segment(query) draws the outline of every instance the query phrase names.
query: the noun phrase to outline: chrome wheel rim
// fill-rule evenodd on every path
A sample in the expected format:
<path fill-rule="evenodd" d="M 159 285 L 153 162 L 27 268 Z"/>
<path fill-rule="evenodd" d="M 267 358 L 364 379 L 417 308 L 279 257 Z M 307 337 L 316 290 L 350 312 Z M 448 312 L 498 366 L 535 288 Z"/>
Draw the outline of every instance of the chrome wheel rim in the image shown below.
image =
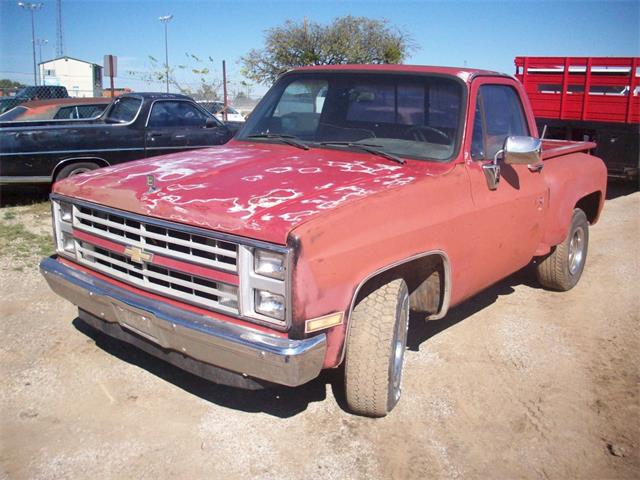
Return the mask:
<path fill-rule="evenodd" d="M 392 376 L 391 382 L 392 384 L 394 401 L 396 401 L 401 397 L 402 375 L 404 363 L 409 319 L 409 301 L 408 294 L 404 296 L 400 312 L 400 317 L 397 323 L 397 329 L 393 353 Z"/>
<path fill-rule="evenodd" d="M 580 269 L 584 259 L 585 237 L 584 227 L 579 227 L 574 231 L 569 244 L 569 253 L 568 260 L 570 273 L 573 275 Z"/>

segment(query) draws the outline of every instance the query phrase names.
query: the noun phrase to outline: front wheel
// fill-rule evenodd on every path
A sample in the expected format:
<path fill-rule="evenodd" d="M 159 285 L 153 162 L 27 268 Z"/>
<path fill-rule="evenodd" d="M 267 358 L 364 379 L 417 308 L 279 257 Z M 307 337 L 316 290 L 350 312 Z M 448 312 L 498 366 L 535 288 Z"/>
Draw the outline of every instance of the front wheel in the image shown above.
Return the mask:
<path fill-rule="evenodd" d="M 68 177 L 74 176 L 79 174 L 88 172 L 100 168 L 97 164 L 93 162 L 76 162 L 67 165 L 60 169 L 55 178 L 56 182 Z"/>
<path fill-rule="evenodd" d="M 539 282 L 545 288 L 558 291 L 568 291 L 576 285 L 582 274 L 586 261 L 589 237 L 589 224 L 585 213 L 580 209 L 574 209 L 571 225 L 567 236 L 563 242 L 555 247 L 551 254 L 540 261 L 535 268 Z"/>
<path fill-rule="evenodd" d="M 378 287 L 361 300 L 354 309 L 350 321 L 350 328 L 346 346 L 345 369 L 345 377 L 346 399 L 349 407 L 354 413 L 374 417 L 383 417 L 394 408 L 400 398 L 401 390 L 402 372 L 404 364 L 409 316 L 409 297 L 407 285 L 403 279 L 395 279 Z"/>

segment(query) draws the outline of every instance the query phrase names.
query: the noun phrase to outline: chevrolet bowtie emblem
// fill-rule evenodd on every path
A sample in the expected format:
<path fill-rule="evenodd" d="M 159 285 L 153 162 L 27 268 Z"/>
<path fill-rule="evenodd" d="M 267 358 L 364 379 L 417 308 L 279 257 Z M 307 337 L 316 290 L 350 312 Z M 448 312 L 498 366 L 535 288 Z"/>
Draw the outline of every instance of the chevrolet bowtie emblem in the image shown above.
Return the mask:
<path fill-rule="evenodd" d="M 144 251 L 138 247 L 127 247 L 124 252 L 126 256 L 130 257 L 133 262 L 138 263 L 147 262 L 151 262 L 152 258 L 153 258 L 153 254 Z"/>

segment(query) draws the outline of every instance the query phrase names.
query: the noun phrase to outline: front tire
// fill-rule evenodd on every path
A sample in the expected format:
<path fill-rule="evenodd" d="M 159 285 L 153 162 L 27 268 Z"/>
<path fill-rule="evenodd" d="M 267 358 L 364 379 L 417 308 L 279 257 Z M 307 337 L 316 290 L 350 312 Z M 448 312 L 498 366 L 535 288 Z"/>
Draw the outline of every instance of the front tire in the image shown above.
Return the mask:
<path fill-rule="evenodd" d="M 552 253 L 539 262 L 536 267 L 537 278 L 541 285 L 547 289 L 559 291 L 568 291 L 577 284 L 583 272 L 587 256 L 589 236 L 589 224 L 585 213 L 580 209 L 575 209 L 573 213 L 572 222 L 567 236 L 563 242 L 555 247 Z"/>
<path fill-rule="evenodd" d="M 394 408 L 400 398 L 402 375 L 405 355 L 409 314 L 409 297 L 407 285 L 403 279 L 395 279 L 378 287 L 363 298 L 354 308 L 350 321 L 350 328 L 346 346 L 345 369 L 345 384 L 347 404 L 353 412 L 364 416 L 383 417 Z"/>
<path fill-rule="evenodd" d="M 88 172 L 100 168 L 97 164 L 93 162 L 75 162 L 67 165 L 60 169 L 58 173 L 55 178 L 55 182 L 59 181 L 65 178 Z"/>

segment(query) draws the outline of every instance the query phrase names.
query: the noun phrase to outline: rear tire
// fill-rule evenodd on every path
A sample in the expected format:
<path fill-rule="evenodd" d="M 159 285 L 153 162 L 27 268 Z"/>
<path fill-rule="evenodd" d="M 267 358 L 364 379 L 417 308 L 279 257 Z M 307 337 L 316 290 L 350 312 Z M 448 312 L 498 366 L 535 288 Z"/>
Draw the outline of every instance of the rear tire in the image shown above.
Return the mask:
<path fill-rule="evenodd" d="M 72 163 L 65 166 L 59 171 L 55 178 L 55 182 L 62 180 L 62 179 L 97 169 L 99 167 L 96 163 L 92 162 L 75 162 L 77 163 Z"/>
<path fill-rule="evenodd" d="M 374 417 L 383 417 L 394 408 L 400 398 L 402 375 L 406 346 L 409 312 L 409 297 L 407 285 L 403 279 L 395 279 L 378 287 L 361 300 L 354 309 L 350 321 L 350 329 L 346 344 L 345 375 L 346 400 L 349 407 L 354 413 Z"/>
<path fill-rule="evenodd" d="M 589 237 L 589 224 L 585 213 L 580 209 L 574 209 L 571 225 L 567 236 L 563 242 L 555 247 L 552 253 L 539 262 L 536 267 L 537 278 L 541 285 L 548 289 L 559 291 L 568 291 L 577 284 L 582 274 L 586 261 Z"/>

